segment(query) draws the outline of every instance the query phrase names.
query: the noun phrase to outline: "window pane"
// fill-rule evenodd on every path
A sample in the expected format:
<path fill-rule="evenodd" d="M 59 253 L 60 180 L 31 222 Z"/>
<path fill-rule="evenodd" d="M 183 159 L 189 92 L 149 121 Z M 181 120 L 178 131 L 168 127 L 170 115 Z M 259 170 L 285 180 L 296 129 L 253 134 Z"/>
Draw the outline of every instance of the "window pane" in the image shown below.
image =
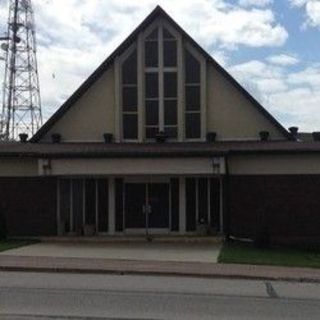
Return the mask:
<path fill-rule="evenodd" d="M 193 56 L 187 51 L 185 56 L 186 60 L 185 62 L 186 66 L 186 83 L 200 83 L 200 64 L 197 59 Z"/>
<path fill-rule="evenodd" d="M 124 87 L 123 90 L 123 110 L 126 111 L 136 111 L 137 109 L 137 88 L 135 87 Z"/>
<path fill-rule="evenodd" d="M 146 101 L 146 125 L 158 125 L 159 121 L 159 108 L 158 101 Z"/>
<path fill-rule="evenodd" d="M 77 233 L 77 234 L 81 234 L 82 229 L 83 225 L 83 184 L 84 184 L 82 179 L 74 179 L 73 181 L 72 179 L 73 189 L 73 202 L 72 206 L 73 210 L 73 220 L 74 226 L 73 231 Z"/>
<path fill-rule="evenodd" d="M 186 227 L 187 231 L 192 231 L 196 230 L 196 179 L 192 178 L 187 178 L 186 181 Z"/>
<path fill-rule="evenodd" d="M 122 80 L 123 84 L 136 84 L 137 82 L 137 54 L 136 49 L 127 59 L 123 64 L 122 71 Z"/>
<path fill-rule="evenodd" d="M 175 100 L 164 101 L 164 111 L 165 125 L 176 125 L 177 123 L 177 101 Z"/>
<path fill-rule="evenodd" d="M 157 127 L 151 127 L 146 128 L 146 138 L 149 139 L 155 139 L 157 134 L 158 134 L 159 130 L 159 128 Z"/>
<path fill-rule="evenodd" d="M 138 133 L 138 124 L 137 122 L 138 118 L 136 114 L 124 114 L 123 117 L 123 133 L 124 139 L 137 139 Z"/>
<path fill-rule="evenodd" d="M 107 232 L 108 230 L 108 204 L 109 200 L 108 189 L 109 188 L 108 181 L 107 179 L 99 179 L 98 182 L 98 231 L 101 232 Z"/>
<path fill-rule="evenodd" d="M 149 39 L 155 40 L 153 39 L 158 39 L 158 28 L 155 29 L 148 35 L 146 39 L 151 40 Z"/>
<path fill-rule="evenodd" d="M 205 178 L 199 178 L 198 183 L 198 188 L 199 188 L 198 192 L 199 196 L 198 207 L 198 222 L 201 223 L 208 223 L 208 187 L 207 189 L 208 184 L 208 180 Z"/>
<path fill-rule="evenodd" d="M 200 114 L 198 113 L 194 113 L 196 114 L 186 114 L 186 137 L 189 138 L 200 138 L 201 135 L 200 130 L 201 132 L 200 125 Z"/>
<path fill-rule="evenodd" d="M 170 138 L 177 138 L 177 127 L 165 127 L 165 134 Z"/>
<path fill-rule="evenodd" d="M 146 73 L 146 98 L 158 98 L 159 87 L 158 84 L 158 73 Z"/>
<path fill-rule="evenodd" d="M 177 65 L 177 48 L 176 41 L 164 41 L 164 66 L 167 67 L 176 67 Z"/>
<path fill-rule="evenodd" d="M 200 86 L 186 86 L 186 110 L 200 110 Z"/>
<path fill-rule="evenodd" d="M 85 223 L 89 225 L 95 225 L 96 217 L 96 197 L 95 180 L 93 179 L 86 179 L 85 182 Z"/>
<path fill-rule="evenodd" d="M 158 65 L 158 42 L 156 41 L 149 41 L 145 42 L 145 63 L 146 67 L 157 67 Z"/>
<path fill-rule="evenodd" d="M 71 231 L 70 228 L 70 211 L 71 207 L 70 198 L 70 180 L 60 180 L 60 188 L 59 186 L 60 194 L 60 221 L 63 226 L 63 230 L 61 230 L 63 234 Z"/>
<path fill-rule="evenodd" d="M 173 72 L 166 72 L 168 73 L 164 73 L 164 97 L 168 98 L 173 97 L 173 98 L 177 97 L 177 74 Z"/>

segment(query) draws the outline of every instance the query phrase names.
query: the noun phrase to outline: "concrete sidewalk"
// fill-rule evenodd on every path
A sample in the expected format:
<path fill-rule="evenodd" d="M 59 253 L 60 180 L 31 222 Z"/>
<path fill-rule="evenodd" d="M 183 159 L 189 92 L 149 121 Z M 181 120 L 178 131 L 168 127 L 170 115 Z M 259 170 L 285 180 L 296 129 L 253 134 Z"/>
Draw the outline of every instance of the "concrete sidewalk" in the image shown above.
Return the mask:
<path fill-rule="evenodd" d="M 146 242 L 144 239 L 144 242 L 131 241 L 123 242 L 78 242 L 42 242 L 13 249 L 8 250 L 0 253 L 0 255 L 13 256 L 45 257 L 66 258 L 101 259 L 118 260 L 158 261 L 177 262 L 195 262 L 216 263 L 221 249 L 222 243 L 183 242 Z"/>
<path fill-rule="evenodd" d="M 308 268 L 295 268 L 249 265 L 221 264 L 190 262 L 148 261 L 126 260 L 70 258 L 52 257 L 12 256 L 0 255 L 0 270 L 5 271 L 22 271 L 45 272 L 78 273 L 125 274 L 179 276 L 218 278 L 256 279 L 307 282 L 316 282 L 320 283 L 320 270 Z"/>

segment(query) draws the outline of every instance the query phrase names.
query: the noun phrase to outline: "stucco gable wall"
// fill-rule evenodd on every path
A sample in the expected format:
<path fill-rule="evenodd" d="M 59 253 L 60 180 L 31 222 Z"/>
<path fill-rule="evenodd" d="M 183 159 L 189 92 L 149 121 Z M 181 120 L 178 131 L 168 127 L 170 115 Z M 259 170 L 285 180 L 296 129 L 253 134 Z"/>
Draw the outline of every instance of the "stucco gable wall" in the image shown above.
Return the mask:
<path fill-rule="evenodd" d="M 67 142 L 103 142 L 103 133 L 110 133 L 114 134 L 115 128 L 115 108 L 114 69 L 112 65 L 88 90 L 53 126 L 44 137 L 41 141 L 46 142 L 51 141 L 51 135 L 54 133 L 58 133 L 62 135 L 62 141 Z"/>
<path fill-rule="evenodd" d="M 257 108 L 239 89 L 216 68 L 210 61 L 207 65 L 207 95 L 208 99 L 207 110 L 207 131 L 213 131 L 217 133 L 217 140 L 259 139 L 259 131 L 270 131 L 270 139 L 285 139 L 283 133 L 263 114 Z"/>

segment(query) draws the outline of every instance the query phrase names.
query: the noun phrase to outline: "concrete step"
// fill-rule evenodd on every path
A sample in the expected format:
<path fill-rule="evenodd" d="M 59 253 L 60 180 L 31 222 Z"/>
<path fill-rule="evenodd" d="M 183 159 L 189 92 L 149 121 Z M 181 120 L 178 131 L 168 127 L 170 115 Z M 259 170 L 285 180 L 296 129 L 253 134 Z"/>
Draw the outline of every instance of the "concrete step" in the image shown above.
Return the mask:
<path fill-rule="evenodd" d="M 42 242 L 77 243 L 110 243 L 141 242 L 148 242 L 173 243 L 215 243 L 219 244 L 223 242 L 225 238 L 221 235 L 209 236 L 198 236 L 194 235 L 186 236 L 178 236 L 158 235 L 150 237 L 143 236 L 139 235 L 118 235 L 116 236 L 98 236 L 88 237 L 70 236 L 48 237 L 41 237 L 36 239 Z"/>

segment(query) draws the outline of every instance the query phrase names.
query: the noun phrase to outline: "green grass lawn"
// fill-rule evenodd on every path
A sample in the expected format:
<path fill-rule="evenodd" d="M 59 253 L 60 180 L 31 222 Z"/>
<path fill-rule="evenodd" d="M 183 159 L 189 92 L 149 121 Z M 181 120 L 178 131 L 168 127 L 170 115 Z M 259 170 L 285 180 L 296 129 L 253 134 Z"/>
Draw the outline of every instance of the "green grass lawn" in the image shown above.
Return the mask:
<path fill-rule="evenodd" d="M 232 242 L 224 244 L 218 259 L 218 263 L 234 263 L 243 264 L 266 265 L 288 266 L 303 267 L 320 268 L 320 250 L 302 250 L 286 248 L 280 248 L 260 249 L 249 243 Z"/>
<path fill-rule="evenodd" d="M 0 240 L 0 252 L 1 252 L 12 249 L 28 245 L 36 243 L 36 241 L 28 240 Z"/>

